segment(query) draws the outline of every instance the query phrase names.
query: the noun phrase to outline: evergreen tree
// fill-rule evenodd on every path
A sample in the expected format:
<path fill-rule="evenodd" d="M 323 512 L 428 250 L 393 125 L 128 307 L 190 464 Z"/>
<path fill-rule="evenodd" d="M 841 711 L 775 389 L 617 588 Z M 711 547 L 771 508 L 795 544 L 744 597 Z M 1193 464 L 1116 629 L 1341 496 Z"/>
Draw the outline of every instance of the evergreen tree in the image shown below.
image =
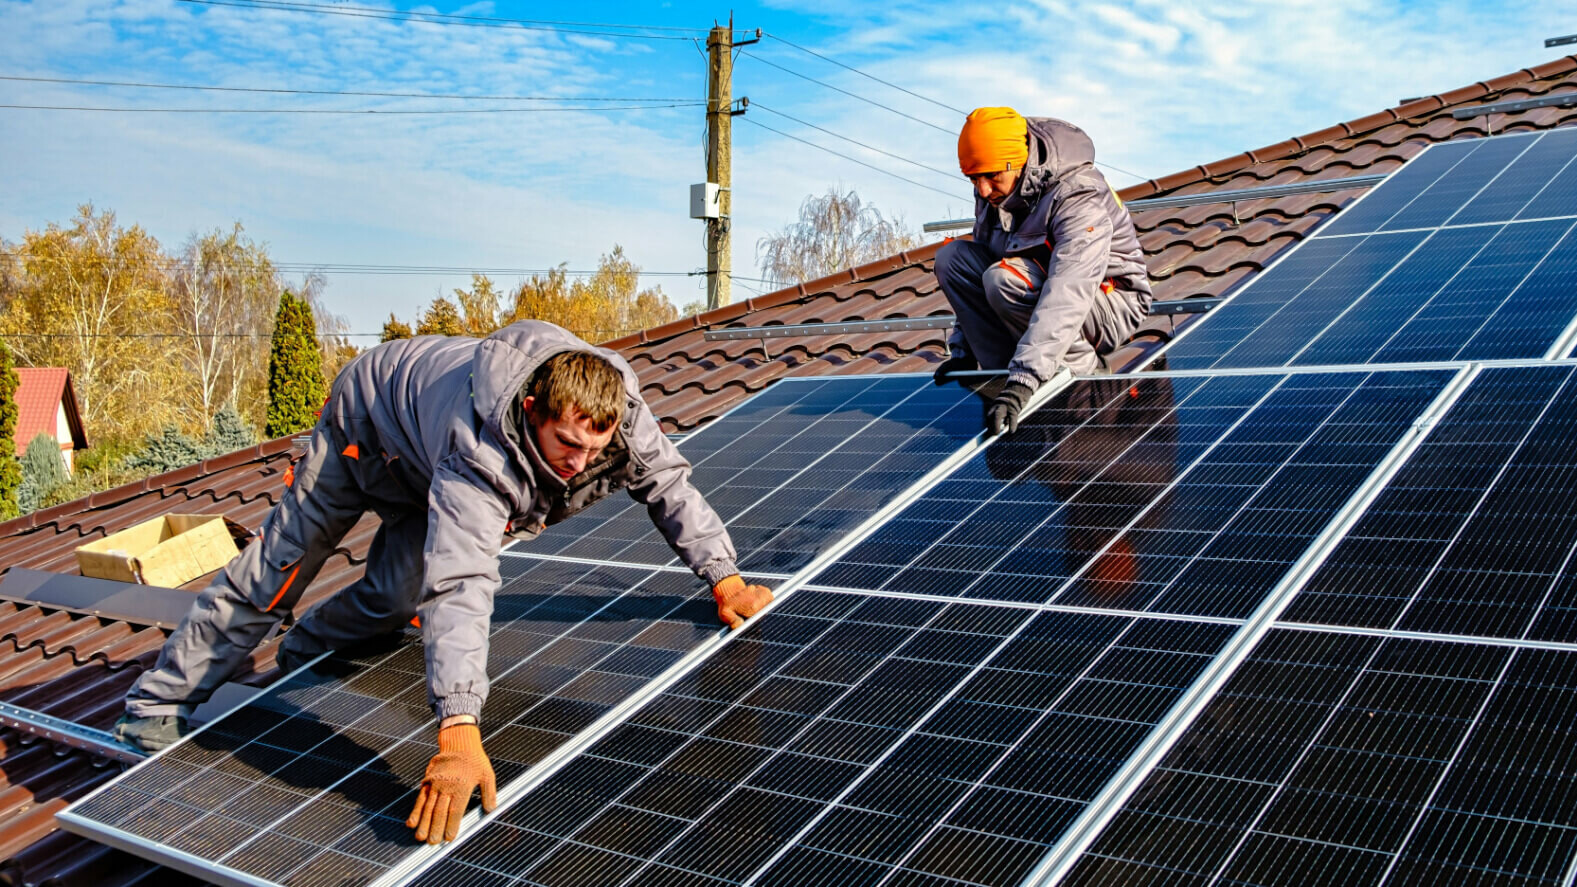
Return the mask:
<path fill-rule="evenodd" d="M 410 326 L 399 319 L 391 312 L 389 320 L 384 323 L 380 337 L 380 343 L 401 339 L 412 338 L 413 334 Z"/>
<path fill-rule="evenodd" d="M 15 370 L 11 351 L 0 342 L 0 521 L 18 516 L 17 491 L 22 481 L 21 465 L 14 452 L 13 440 L 19 415 L 19 409 L 16 396 L 19 385 L 19 377 Z"/>
<path fill-rule="evenodd" d="M 311 428 L 326 397 L 326 386 L 322 373 L 322 358 L 310 305 L 287 290 L 282 293 L 272 339 L 269 364 L 269 395 L 266 434 L 270 439 Z"/>
<path fill-rule="evenodd" d="M 136 469 L 144 469 L 156 474 L 193 464 L 202 460 L 205 454 L 196 442 L 173 426 L 166 426 L 159 435 L 147 435 L 142 450 L 126 460 L 127 466 Z"/>
<path fill-rule="evenodd" d="M 255 434 L 251 428 L 246 425 L 232 404 L 226 404 L 213 418 L 208 432 L 203 442 L 202 449 L 205 458 L 224 455 L 253 446 L 257 443 Z"/>
<path fill-rule="evenodd" d="M 458 336 L 466 334 L 466 326 L 455 303 L 441 296 L 436 299 L 419 320 L 416 330 L 416 335 L 431 335 Z"/>
<path fill-rule="evenodd" d="M 23 514 L 37 509 L 51 492 L 70 481 L 60 450 L 59 442 L 50 434 L 41 431 L 28 445 L 21 460 L 21 472 L 22 480 L 17 493 L 18 504 Z"/>

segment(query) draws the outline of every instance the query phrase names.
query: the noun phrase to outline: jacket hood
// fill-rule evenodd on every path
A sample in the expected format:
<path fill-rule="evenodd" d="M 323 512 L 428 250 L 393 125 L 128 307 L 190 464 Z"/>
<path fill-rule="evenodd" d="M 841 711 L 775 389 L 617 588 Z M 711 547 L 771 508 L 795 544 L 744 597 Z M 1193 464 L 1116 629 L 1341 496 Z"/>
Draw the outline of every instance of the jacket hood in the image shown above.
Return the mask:
<path fill-rule="evenodd" d="M 621 430 L 628 430 L 638 394 L 638 379 L 623 358 L 615 352 L 588 344 L 563 328 L 543 321 L 525 320 L 505 326 L 481 341 L 472 364 L 472 387 L 474 407 L 487 429 L 539 478 L 563 485 L 563 481 L 543 460 L 530 434 L 511 435 L 505 428 L 514 414 L 512 407 L 523 387 L 540 365 L 551 356 L 566 351 L 589 351 L 602 357 L 619 370 L 625 382 L 626 406 Z"/>
<path fill-rule="evenodd" d="M 1083 130 L 1068 122 L 1052 118 L 1027 118 L 1029 145 L 1029 158 L 1015 194 L 1030 202 L 1051 188 L 1053 183 L 1074 170 L 1093 163 L 1095 156 L 1093 142 Z"/>

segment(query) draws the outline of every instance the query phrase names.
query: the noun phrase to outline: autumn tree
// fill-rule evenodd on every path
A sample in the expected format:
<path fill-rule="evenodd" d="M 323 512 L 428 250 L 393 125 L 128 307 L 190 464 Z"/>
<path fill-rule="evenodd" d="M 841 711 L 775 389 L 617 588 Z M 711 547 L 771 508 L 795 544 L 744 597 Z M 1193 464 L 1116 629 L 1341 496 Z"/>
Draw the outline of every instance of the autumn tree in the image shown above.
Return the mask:
<path fill-rule="evenodd" d="M 10 351 L 4 344 L 0 342 L 0 521 L 18 516 L 17 491 L 22 479 L 20 464 L 16 456 L 13 441 L 19 416 L 17 393 L 20 381 Z"/>
<path fill-rule="evenodd" d="M 625 255 L 621 246 L 615 245 L 611 252 L 602 256 L 596 272 L 587 278 L 570 281 L 563 265 L 545 275 L 534 275 L 518 287 L 512 295 L 512 309 L 508 320 L 537 319 L 555 323 L 590 341 L 600 342 L 678 319 L 678 312 L 660 287 L 639 289 L 640 269 Z"/>
<path fill-rule="evenodd" d="M 66 367 L 71 371 L 89 436 L 132 436 L 176 421 L 183 416 L 179 402 L 167 394 L 177 387 L 182 362 L 170 359 L 171 340 L 164 338 L 171 310 L 166 269 L 168 263 L 157 241 L 138 226 L 121 227 L 112 211 L 96 212 L 91 205 L 83 205 L 69 225 L 50 224 L 44 231 L 30 231 L 11 249 L 0 307 L 0 332 L 23 365 Z"/>
<path fill-rule="evenodd" d="M 286 290 L 281 293 L 270 347 L 268 400 L 266 436 L 274 438 L 311 428 L 325 399 L 327 389 L 322 372 L 323 357 L 318 340 L 312 311 L 306 301 Z"/>
<path fill-rule="evenodd" d="M 485 275 L 473 274 L 470 289 L 454 289 L 454 295 L 459 307 L 464 335 L 483 339 L 499 328 L 500 298 L 492 281 Z"/>
<path fill-rule="evenodd" d="M 423 314 L 416 327 L 416 335 L 424 335 L 461 336 L 466 334 L 465 324 L 455 303 L 444 297 L 437 297 Z"/>
<path fill-rule="evenodd" d="M 411 327 L 407 324 L 401 321 L 391 312 L 388 320 L 383 325 L 380 337 L 380 343 L 401 339 L 412 338 L 413 334 Z"/>
<path fill-rule="evenodd" d="M 188 407 L 192 415 L 213 416 L 223 404 L 239 403 L 245 394 L 257 394 L 269 342 L 258 333 L 268 331 L 280 288 L 276 271 L 264 248 L 246 236 L 239 221 L 229 231 L 217 230 L 191 239 L 184 247 L 172 281 L 174 319 L 184 336 L 186 374 L 184 380 L 191 391 Z"/>
<path fill-rule="evenodd" d="M 899 217 L 887 218 L 873 205 L 865 204 L 853 189 L 843 193 L 834 185 L 823 195 L 810 195 L 802 202 L 798 221 L 787 225 L 781 232 L 760 239 L 757 244 L 757 258 L 764 275 L 778 286 L 788 286 L 821 277 L 843 269 L 890 256 L 919 245 L 921 240 Z"/>

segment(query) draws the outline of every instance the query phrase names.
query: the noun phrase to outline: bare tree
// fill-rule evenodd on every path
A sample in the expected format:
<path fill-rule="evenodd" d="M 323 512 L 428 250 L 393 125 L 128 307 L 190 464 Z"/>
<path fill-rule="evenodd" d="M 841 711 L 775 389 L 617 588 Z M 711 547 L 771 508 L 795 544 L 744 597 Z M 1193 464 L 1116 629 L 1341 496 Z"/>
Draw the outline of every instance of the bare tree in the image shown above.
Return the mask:
<path fill-rule="evenodd" d="M 909 229 L 901 217 L 886 218 L 874 205 L 864 204 L 855 189 L 840 193 L 839 186 L 831 186 L 824 195 L 810 195 L 801 203 L 799 220 L 786 226 L 780 233 L 763 238 L 757 242 L 757 258 L 764 275 L 778 286 L 787 286 L 824 276 L 836 271 L 892 255 L 920 244 L 919 236 Z"/>
<path fill-rule="evenodd" d="M 235 404 L 250 385 L 256 382 L 265 364 L 274 305 L 278 300 L 279 283 L 276 271 L 264 248 L 246 237 L 239 222 L 229 231 L 215 230 L 187 241 L 174 276 L 172 294 L 175 319 L 185 336 L 194 404 L 204 417 L 213 417 L 225 403 Z"/>

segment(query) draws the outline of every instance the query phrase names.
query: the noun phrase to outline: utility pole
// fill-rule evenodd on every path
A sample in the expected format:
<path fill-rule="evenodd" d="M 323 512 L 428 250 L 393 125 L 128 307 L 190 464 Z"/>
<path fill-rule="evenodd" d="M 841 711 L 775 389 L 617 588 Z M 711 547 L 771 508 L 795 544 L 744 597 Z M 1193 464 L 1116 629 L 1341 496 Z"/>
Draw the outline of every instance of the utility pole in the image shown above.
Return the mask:
<path fill-rule="evenodd" d="M 707 251 L 707 308 L 712 309 L 729 304 L 731 300 L 731 117 L 745 112 L 733 108 L 731 78 L 734 47 L 758 42 L 761 36 L 758 29 L 755 39 L 733 42 L 733 22 L 731 14 L 728 27 L 714 26 L 708 37 L 707 168 L 707 182 L 717 185 L 718 208 L 717 217 L 707 219 L 706 247 Z"/>

